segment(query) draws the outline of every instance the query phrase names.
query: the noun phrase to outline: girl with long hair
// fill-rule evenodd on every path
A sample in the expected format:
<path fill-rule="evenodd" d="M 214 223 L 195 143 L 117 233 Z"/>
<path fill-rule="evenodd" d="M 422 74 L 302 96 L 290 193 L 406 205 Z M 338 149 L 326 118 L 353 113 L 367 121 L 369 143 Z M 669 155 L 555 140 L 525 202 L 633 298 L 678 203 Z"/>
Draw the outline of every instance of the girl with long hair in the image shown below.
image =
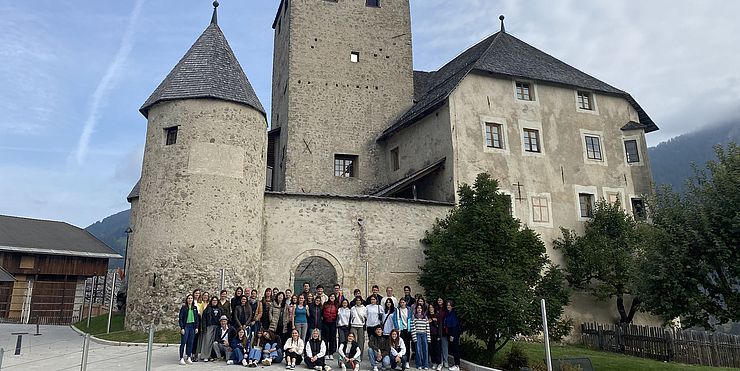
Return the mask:
<path fill-rule="evenodd" d="M 287 339 L 283 347 L 285 352 L 286 364 L 286 369 L 295 369 L 296 364 L 301 364 L 303 352 L 304 352 L 305 344 L 299 333 L 298 329 L 293 329 L 291 333 L 291 337 Z M 300 296 L 299 298 L 304 298 L 304 296 Z"/>
<path fill-rule="evenodd" d="M 329 360 L 333 360 L 333 354 L 335 353 L 337 345 L 336 341 L 337 333 L 337 320 L 338 314 L 337 297 L 333 292 L 328 295 L 328 299 L 324 304 L 322 308 L 322 337 L 325 341 L 327 345 L 327 353 L 326 358 Z"/>
<path fill-rule="evenodd" d="M 198 354 L 200 342 L 200 334 L 202 330 L 202 321 L 199 321 L 199 326 L 197 331 L 194 337 L 191 358 L 192 362 L 198 362 Z M 202 293 L 200 289 L 196 288 L 193 292 L 194 303 L 198 309 L 198 313 L 202 316 L 204 312 L 205 308 L 208 303 L 203 301 L 203 297 Z"/>
<path fill-rule="evenodd" d="M 437 365 L 441 365 L 441 341 L 440 336 L 441 336 L 439 323 L 436 310 L 434 305 L 428 305 L 428 315 L 430 331 L 430 338 L 431 340 L 429 350 L 429 354 L 432 365 L 431 368 L 437 370 L 441 370 L 441 367 Z"/>
<path fill-rule="evenodd" d="M 202 334 L 200 342 L 200 355 L 205 362 L 212 360 L 211 354 L 213 346 L 213 342 L 220 323 L 220 318 L 222 314 L 222 309 L 219 302 L 219 298 L 216 296 L 210 297 L 210 303 L 204 310 L 202 318 L 201 332 Z"/>
<path fill-rule="evenodd" d="M 362 351 L 355 339 L 354 334 L 350 333 L 349 332 L 344 342 L 341 342 L 338 348 L 338 354 L 337 361 L 343 371 L 347 371 L 347 365 L 353 371 L 359 371 L 360 365 L 360 358 Z M 342 301 L 348 303 L 347 298 Z"/>
<path fill-rule="evenodd" d="M 294 310 L 293 321 L 295 328 L 298 332 L 301 339 L 305 342 L 306 336 L 308 333 L 308 307 L 306 303 L 306 295 L 299 295 L 297 298 L 297 304 Z"/>
<path fill-rule="evenodd" d="M 396 309 L 393 300 L 390 298 L 386 298 L 384 305 L 383 318 L 381 326 L 383 329 L 383 335 L 387 337 L 390 336 L 391 331 L 395 329 L 395 325 L 393 319 Z"/>
<path fill-rule="evenodd" d="M 437 371 L 439 371 L 444 367 L 448 367 L 448 361 L 449 355 L 448 351 L 449 345 L 449 340 L 447 336 L 445 336 L 444 325 L 445 318 L 447 313 L 447 310 L 444 299 L 439 296 L 436 300 L 436 305 L 437 317 L 439 326 L 440 334 L 440 359 L 441 363 L 437 367 Z"/>
<path fill-rule="evenodd" d="M 347 337 L 350 331 L 350 326 L 351 310 L 349 306 L 349 302 L 347 298 L 343 298 L 338 309 L 337 325 L 337 329 L 339 344 L 343 344 L 347 341 Z"/>
<path fill-rule="evenodd" d="M 424 311 L 423 305 L 417 305 L 416 310 L 413 316 L 411 331 L 413 340 L 416 345 L 415 360 L 416 369 L 429 370 L 429 357 L 428 346 L 431 340 L 430 337 L 430 330 L 429 321 Z"/>
<path fill-rule="evenodd" d="M 179 352 L 180 356 L 180 364 L 192 363 L 192 359 L 190 357 L 193 351 L 194 338 L 197 333 L 200 320 L 200 316 L 197 307 L 194 303 L 194 298 L 192 294 L 188 294 L 183 305 L 180 309 L 178 317 L 181 337 Z"/>
<path fill-rule="evenodd" d="M 400 365 L 402 371 L 406 370 L 407 358 L 406 353 L 407 351 L 405 343 L 401 337 L 399 332 L 397 329 L 393 329 L 390 334 L 389 342 L 390 346 L 390 361 L 391 369 L 396 369 L 397 366 Z"/>
<path fill-rule="evenodd" d="M 449 346 L 449 352 L 452 354 L 454 363 L 449 369 L 451 371 L 458 371 L 460 362 L 460 353 L 459 344 L 460 326 L 457 314 L 454 308 L 454 304 L 450 299 L 446 303 L 447 312 L 444 320 L 443 337 L 447 339 Z"/>
<path fill-rule="evenodd" d="M 262 351 L 265 345 L 264 332 L 262 329 L 260 329 L 252 339 L 248 357 L 248 362 L 247 366 L 252 367 L 257 367 L 257 365 L 260 361 L 262 357 Z"/>
<path fill-rule="evenodd" d="M 247 336 L 244 328 L 239 328 L 236 335 L 230 342 L 230 346 L 232 350 L 231 356 L 227 362 L 227 365 L 231 365 L 241 363 L 245 368 L 248 364 L 246 354 L 249 347 L 249 340 Z"/>
<path fill-rule="evenodd" d="M 322 328 L 322 306 L 321 299 L 319 296 L 315 296 L 313 303 L 309 307 L 308 327 L 309 339 L 314 331 L 312 330 L 318 329 L 320 332 Z"/>
<path fill-rule="evenodd" d="M 360 296 L 354 299 L 355 303 L 351 309 L 350 320 L 350 333 L 354 334 L 356 340 L 361 350 L 364 350 L 365 344 L 365 324 L 367 320 L 367 310 L 364 304 L 364 299 Z M 363 358 L 361 354 L 360 359 Z"/>

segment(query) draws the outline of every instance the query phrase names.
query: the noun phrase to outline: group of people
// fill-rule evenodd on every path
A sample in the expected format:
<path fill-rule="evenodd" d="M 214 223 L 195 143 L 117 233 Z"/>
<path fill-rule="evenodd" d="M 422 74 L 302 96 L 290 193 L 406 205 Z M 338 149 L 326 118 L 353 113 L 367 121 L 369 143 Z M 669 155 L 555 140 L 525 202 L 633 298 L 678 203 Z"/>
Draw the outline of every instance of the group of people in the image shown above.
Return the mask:
<path fill-rule="evenodd" d="M 248 367 L 284 362 L 287 370 L 303 363 L 309 368 L 324 371 L 331 369 L 328 361 L 334 361 L 343 370 L 359 371 L 363 357 L 367 359 L 373 371 L 383 368 L 407 370 L 412 359 L 417 369 L 441 371 L 444 366 L 451 371 L 457 371 L 460 359 L 459 338 L 461 327 L 452 301 L 438 298 L 429 304 L 422 295 L 413 296 L 409 286 L 404 286 L 404 296 L 396 298 L 391 287 L 387 287 L 385 296 L 379 295 L 379 286 L 373 285 L 371 294 L 364 299 L 360 289 L 354 289 L 352 297 L 344 296 L 340 284 L 335 284 L 328 294 L 320 284 L 313 290 L 308 282 L 304 282 L 302 292 L 294 294 L 290 289 L 267 288 L 259 299 L 257 290 L 236 288 L 233 297 L 229 297 L 227 290 L 221 290 L 218 296 L 197 289 L 187 296 L 178 314 L 181 337 L 179 364 L 224 360 L 228 363 Z M 454 361 L 448 364 L 449 355 Z"/>

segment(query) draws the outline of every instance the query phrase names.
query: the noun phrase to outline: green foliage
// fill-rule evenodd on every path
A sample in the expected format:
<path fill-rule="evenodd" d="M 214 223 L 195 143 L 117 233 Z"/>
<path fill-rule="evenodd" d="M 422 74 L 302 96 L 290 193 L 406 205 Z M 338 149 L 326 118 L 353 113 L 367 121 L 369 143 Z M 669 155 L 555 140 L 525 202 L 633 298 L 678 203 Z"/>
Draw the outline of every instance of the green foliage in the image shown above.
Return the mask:
<path fill-rule="evenodd" d="M 561 251 L 565 260 L 567 280 L 572 287 L 587 291 L 600 300 L 616 297 L 621 323 L 630 323 L 639 306 L 640 300 L 635 298 L 628 314 L 624 309 L 623 296 L 634 293 L 634 279 L 637 266 L 637 258 L 639 254 L 641 237 L 634 219 L 623 211 L 618 203 L 610 204 L 603 200 L 596 202 L 593 218 L 586 222 L 583 235 L 578 235 L 575 231 L 561 228 L 563 236 L 554 241 L 554 248 Z"/>
<path fill-rule="evenodd" d="M 519 371 L 523 367 L 527 367 L 529 363 L 527 356 L 523 350 L 518 345 L 514 344 L 507 353 L 505 357 L 504 364 L 504 369 L 512 371 Z"/>
<path fill-rule="evenodd" d="M 668 187 L 659 188 L 650 203 L 654 227 L 646 227 L 649 234 L 641 263 L 642 278 L 638 285 L 649 312 L 663 316 L 667 320 L 680 316 L 684 325 L 689 326 L 700 325 L 708 328 L 718 323 L 740 320 L 740 148 L 733 142 L 724 147 L 715 146 L 716 160 L 707 162 L 707 170 L 694 169 L 694 175 L 686 185 L 686 194 L 682 196 L 674 192 Z"/>
<path fill-rule="evenodd" d="M 574 322 L 572 318 L 560 318 L 553 323 L 548 323 L 548 333 L 549 337 L 552 342 L 560 342 L 571 333 L 574 327 Z"/>
<path fill-rule="evenodd" d="M 460 202 L 445 219 L 437 222 L 424 238 L 426 261 L 422 267 L 419 282 L 430 296 L 453 299 L 465 331 L 483 341 L 492 356 L 516 334 L 531 335 L 540 329 L 540 298 L 546 298 L 548 307 L 548 321 L 555 322 L 569 300 L 563 272 L 549 262 L 544 245 L 535 232 L 528 228 L 520 229 L 519 224 L 509 213 L 510 199 L 498 192 L 497 182 L 484 173 L 478 175 L 473 186 L 463 185 L 459 189 Z"/>

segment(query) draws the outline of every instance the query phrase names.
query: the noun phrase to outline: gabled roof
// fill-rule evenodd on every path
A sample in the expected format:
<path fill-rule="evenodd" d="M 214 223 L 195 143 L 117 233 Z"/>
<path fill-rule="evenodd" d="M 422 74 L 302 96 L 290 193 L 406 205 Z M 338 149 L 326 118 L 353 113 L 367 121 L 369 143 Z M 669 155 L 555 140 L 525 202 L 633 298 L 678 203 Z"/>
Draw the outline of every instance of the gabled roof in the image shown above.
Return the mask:
<path fill-rule="evenodd" d="M 218 99 L 248 105 L 265 115 L 265 111 L 221 30 L 215 22 L 215 13 L 211 23 L 172 70 L 141 107 L 140 111 L 146 118 L 150 108 L 155 104 L 166 101 L 184 99 L 207 98 Z"/>
<path fill-rule="evenodd" d="M 63 222 L 34 219 L 0 215 L 0 251 L 6 251 L 35 254 L 62 255 L 101 258 L 122 258 L 119 254 L 85 230 Z"/>
<path fill-rule="evenodd" d="M 141 179 L 139 179 L 128 195 L 127 197 L 127 201 L 130 202 L 134 199 L 139 198 L 140 189 L 140 185 Z"/>
<path fill-rule="evenodd" d="M 383 140 L 399 130 L 414 123 L 445 103 L 446 99 L 469 73 L 476 71 L 509 77 L 529 79 L 553 84 L 570 86 L 623 97 L 637 110 L 641 124 L 646 124 L 646 133 L 659 129 L 646 113 L 629 94 L 597 79 L 504 32 L 497 32 L 471 47 L 435 72 L 425 73 L 414 71 L 414 79 L 420 78 L 419 82 L 414 81 L 415 93 L 415 104 L 392 125 L 382 133 L 378 140 Z"/>
<path fill-rule="evenodd" d="M 444 166 L 447 157 L 444 157 L 439 160 L 425 167 L 420 170 L 406 176 L 372 193 L 371 196 L 384 197 L 390 197 L 395 193 L 404 189 L 416 181 L 426 176 Z"/>

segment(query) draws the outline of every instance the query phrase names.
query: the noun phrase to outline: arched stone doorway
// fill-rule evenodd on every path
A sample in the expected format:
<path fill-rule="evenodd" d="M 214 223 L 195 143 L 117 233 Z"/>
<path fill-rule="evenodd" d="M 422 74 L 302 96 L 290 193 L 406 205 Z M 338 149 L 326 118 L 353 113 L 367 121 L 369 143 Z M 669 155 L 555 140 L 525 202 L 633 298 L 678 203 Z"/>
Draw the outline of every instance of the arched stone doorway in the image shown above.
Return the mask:
<path fill-rule="evenodd" d="M 310 256 L 303 259 L 298 265 L 294 273 L 294 292 L 299 293 L 303 290 L 303 282 L 309 282 L 313 291 L 319 284 L 323 286 L 326 293 L 331 292 L 333 285 L 339 282 L 336 268 L 330 261 L 320 256 Z"/>

